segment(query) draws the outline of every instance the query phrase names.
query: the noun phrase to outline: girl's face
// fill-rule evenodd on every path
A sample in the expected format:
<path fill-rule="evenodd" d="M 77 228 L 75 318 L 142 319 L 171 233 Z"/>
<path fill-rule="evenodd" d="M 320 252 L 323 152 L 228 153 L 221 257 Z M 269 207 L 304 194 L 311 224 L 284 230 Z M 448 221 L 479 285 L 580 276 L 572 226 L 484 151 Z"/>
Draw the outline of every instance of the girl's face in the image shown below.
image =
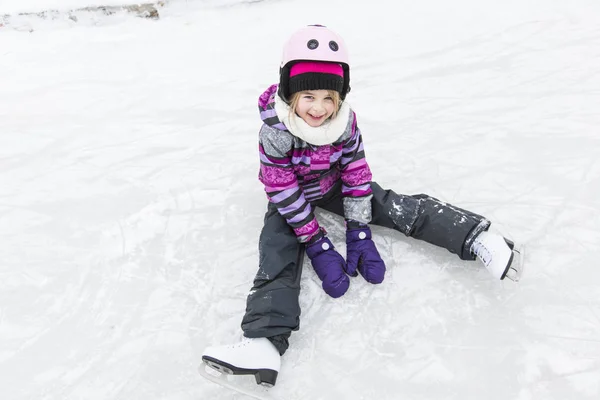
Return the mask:
<path fill-rule="evenodd" d="M 317 127 L 323 124 L 334 113 L 335 109 L 334 99 L 329 94 L 328 90 L 311 90 L 299 93 L 299 98 L 294 111 L 310 126 Z"/>

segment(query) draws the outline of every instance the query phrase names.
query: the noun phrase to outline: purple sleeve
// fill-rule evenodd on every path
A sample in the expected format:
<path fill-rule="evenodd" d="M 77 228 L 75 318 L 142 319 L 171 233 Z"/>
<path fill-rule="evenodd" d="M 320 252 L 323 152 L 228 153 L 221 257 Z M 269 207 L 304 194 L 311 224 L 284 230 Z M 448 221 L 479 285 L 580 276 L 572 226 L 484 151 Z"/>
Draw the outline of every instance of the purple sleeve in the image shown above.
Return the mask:
<path fill-rule="evenodd" d="M 261 129 L 259 145 L 260 167 L 259 180 L 263 183 L 268 200 L 275 205 L 279 212 L 293 229 L 300 242 L 307 242 L 319 232 L 319 225 L 310 204 L 306 199 L 297 179 L 291 161 L 292 143 L 287 133 L 265 125 Z"/>
<path fill-rule="evenodd" d="M 342 194 L 344 197 L 344 210 L 346 219 L 367 223 L 371 221 L 371 201 L 372 195 L 371 184 L 372 176 L 371 171 L 365 157 L 364 147 L 360 130 L 357 126 L 356 121 L 356 117 L 354 117 L 350 138 L 343 143 L 341 163 L 342 169 Z"/>

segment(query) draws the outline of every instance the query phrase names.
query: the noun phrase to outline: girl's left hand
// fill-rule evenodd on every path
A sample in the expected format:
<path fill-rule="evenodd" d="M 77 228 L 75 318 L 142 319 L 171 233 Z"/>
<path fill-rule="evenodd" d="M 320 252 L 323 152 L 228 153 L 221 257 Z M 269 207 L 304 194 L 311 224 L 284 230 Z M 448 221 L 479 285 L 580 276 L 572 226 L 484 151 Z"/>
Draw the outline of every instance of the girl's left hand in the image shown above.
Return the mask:
<path fill-rule="evenodd" d="M 386 269 L 385 264 L 380 256 L 372 239 L 370 228 L 366 225 L 362 225 L 361 227 L 353 229 L 348 229 L 346 233 L 347 252 L 346 267 L 346 273 L 351 276 L 357 276 L 357 271 L 363 276 L 365 280 L 373 284 L 378 284 L 383 281 Z"/>

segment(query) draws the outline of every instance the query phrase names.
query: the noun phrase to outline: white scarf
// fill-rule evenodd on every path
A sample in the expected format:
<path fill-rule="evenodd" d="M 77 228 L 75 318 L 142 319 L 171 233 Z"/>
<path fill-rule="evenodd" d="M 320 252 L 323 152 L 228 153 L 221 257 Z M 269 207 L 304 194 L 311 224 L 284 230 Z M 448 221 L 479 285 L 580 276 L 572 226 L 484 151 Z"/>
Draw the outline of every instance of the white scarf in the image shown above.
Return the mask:
<path fill-rule="evenodd" d="M 333 143 L 341 137 L 347 126 L 351 110 L 349 105 L 345 102 L 343 102 L 335 118 L 327 120 L 321 125 L 317 127 L 313 127 L 308 124 L 294 112 L 290 110 L 290 106 L 286 103 L 277 95 L 275 97 L 275 109 L 279 119 L 293 135 L 313 145 L 319 146 Z"/>

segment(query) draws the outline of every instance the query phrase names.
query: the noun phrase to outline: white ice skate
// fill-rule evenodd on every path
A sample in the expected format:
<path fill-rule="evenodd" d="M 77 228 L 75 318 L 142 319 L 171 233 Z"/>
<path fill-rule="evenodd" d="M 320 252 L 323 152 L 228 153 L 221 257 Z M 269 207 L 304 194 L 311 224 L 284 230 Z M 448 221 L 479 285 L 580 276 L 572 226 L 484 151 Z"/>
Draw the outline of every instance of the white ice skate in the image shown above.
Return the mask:
<path fill-rule="evenodd" d="M 205 364 L 222 373 L 236 375 L 255 375 L 256 383 L 269 387 L 275 385 L 281 362 L 279 353 L 275 346 L 266 338 L 244 338 L 241 342 L 236 344 L 223 346 L 208 347 L 204 352 L 202 356 L 202 360 Z"/>
<path fill-rule="evenodd" d="M 484 231 L 476 237 L 472 245 L 471 250 L 483 263 L 490 273 L 496 278 L 502 280 L 506 277 L 515 282 L 519 281 L 523 270 L 523 248 L 516 248 L 513 242 L 494 232 Z"/>

